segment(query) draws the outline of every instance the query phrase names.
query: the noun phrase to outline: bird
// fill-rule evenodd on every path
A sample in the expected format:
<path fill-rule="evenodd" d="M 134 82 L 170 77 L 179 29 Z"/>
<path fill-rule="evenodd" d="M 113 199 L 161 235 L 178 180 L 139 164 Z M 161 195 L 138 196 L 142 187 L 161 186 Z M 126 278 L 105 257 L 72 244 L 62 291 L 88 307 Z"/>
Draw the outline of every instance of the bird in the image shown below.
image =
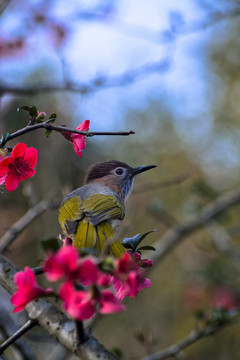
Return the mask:
<path fill-rule="evenodd" d="M 64 236 L 70 238 L 74 247 L 81 251 L 92 249 L 98 254 L 107 253 L 117 258 L 122 256 L 126 250 L 121 243 L 116 237 L 121 222 L 124 218 L 125 214 L 125 203 L 130 194 L 133 187 L 134 179 L 136 175 L 156 167 L 156 165 L 139 166 L 134 168 L 123 162 L 113 160 L 108 161 L 96 164 L 89 168 L 85 176 L 84 185 L 78 188 L 67 195 L 62 202 L 59 211 L 59 221 Z"/>

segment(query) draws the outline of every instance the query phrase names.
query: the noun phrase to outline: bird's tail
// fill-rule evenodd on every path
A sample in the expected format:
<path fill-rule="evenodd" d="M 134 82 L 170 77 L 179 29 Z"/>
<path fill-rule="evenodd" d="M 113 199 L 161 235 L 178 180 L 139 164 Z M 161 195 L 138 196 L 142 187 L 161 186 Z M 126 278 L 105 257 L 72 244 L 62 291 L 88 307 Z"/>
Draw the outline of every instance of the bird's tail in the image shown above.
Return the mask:
<path fill-rule="evenodd" d="M 86 217 L 81 221 L 79 222 L 73 243 L 74 246 L 79 249 L 95 249 L 99 253 L 108 253 L 116 257 L 120 257 L 125 251 L 124 247 L 122 245 L 119 241 L 114 239 L 115 237 L 114 229 L 108 221 L 104 221 L 97 225 L 92 225 L 90 221 Z"/>

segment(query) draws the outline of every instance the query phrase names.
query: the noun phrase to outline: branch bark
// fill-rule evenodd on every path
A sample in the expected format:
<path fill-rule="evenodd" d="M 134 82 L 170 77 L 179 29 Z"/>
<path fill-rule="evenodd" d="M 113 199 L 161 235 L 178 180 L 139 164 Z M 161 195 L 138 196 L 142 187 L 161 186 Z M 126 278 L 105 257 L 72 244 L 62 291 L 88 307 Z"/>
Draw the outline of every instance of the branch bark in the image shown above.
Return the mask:
<path fill-rule="evenodd" d="M 37 217 L 50 207 L 54 206 L 54 202 L 52 200 L 48 199 L 44 199 L 41 201 L 35 206 L 31 208 L 14 224 L 7 231 L 2 237 L 0 240 L 0 253 L 4 251 L 14 240 L 17 236 L 20 233 Z"/>
<path fill-rule="evenodd" d="M 117 360 L 117 357 L 104 348 L 89 331 L 86 332 L 87 340 L 83 343 L 79 345 L 74 322 L 68 319 L 66 315 L 61 312 L 49 302 L 40 298 L 38 301 L 34 301 L 27 305 L 26 310 L 31 320 L 36 321 L 38 325 L 42 327 L 45 331 L 81 359 L 84 360 Z M 11 294 L 13 294 L 15 290 L 15 285 L 13 279 L 14 275 L 18 270 L 15 266 L 10 263 L 7 259 L 0 254 L 0 284 Z"/>
<path fill-rule="evenodd" d="M 202 329 L 198 330 L 192 331 L 188 336 L 177 343 L 167 348 L 152 355 L 146 357 L 141 360 L 161 360 L 166 359 L 172 357 L 176 357 L 183 350 L 199 340 L 203 338 L 213 334 L 219 330 L 222 326 L 220 327 L 215 326 L 211 325 L 208 325 Z"/>
<path fill-rule="evenodd" d="M 196 231 L 203 226 L 207 224 L 225 211 L 231 207 L 236 205 L 240 203 L 240 189 L 238 188 L 221 196 L 211 203 L 202 209 L 199 214 L 189 221 L 184 224 L 175 226 L 166 232 L 158 241 L 153 244 L 156 250 L 151 257 L 153 261 L 159 261 L 161 260 L 187 237 Z"/>

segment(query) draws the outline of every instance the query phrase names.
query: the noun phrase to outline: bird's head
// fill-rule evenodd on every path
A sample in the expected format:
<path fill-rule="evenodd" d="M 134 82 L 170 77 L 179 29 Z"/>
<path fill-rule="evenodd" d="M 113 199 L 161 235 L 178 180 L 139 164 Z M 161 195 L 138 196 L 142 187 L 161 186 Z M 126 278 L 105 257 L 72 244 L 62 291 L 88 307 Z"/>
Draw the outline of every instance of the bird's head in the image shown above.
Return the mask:
<path fill-rule="evenodd" d="M 110 160 L 102 163 L 99 163 L 91 167 L 86 174 L 85 183 L 99 182 L 109 187 L 119 194 L 120 197 L 125 201 L 130 194 L 133 186 L 134 177 L 138 174 L 156 167 L 156 165 L 150 165 L 133 168 L 125 163 L 118 161 L 114 160 Z"/>

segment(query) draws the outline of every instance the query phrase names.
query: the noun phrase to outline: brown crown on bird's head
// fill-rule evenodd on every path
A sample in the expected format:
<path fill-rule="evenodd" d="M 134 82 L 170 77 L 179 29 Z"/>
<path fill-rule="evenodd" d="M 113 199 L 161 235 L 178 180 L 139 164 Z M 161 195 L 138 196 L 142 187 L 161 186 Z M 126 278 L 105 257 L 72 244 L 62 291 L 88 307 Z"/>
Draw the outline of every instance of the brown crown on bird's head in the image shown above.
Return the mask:
<path fill-rule="evenodd" d="M 114 160 L 110 160 L 105 162 L 96 164 L 91 167 L 88 171 L 85 178 L 85 184 L 93 182 L 98 182 L 103 184 L 109 187 L 113 190 L 124 200 L 130 195 L 135 175 L 148 170 L 152 168 L 156 167 L 156 165 L 151 165 L 133 168 L 125 163 L 118 161 Z"/>

